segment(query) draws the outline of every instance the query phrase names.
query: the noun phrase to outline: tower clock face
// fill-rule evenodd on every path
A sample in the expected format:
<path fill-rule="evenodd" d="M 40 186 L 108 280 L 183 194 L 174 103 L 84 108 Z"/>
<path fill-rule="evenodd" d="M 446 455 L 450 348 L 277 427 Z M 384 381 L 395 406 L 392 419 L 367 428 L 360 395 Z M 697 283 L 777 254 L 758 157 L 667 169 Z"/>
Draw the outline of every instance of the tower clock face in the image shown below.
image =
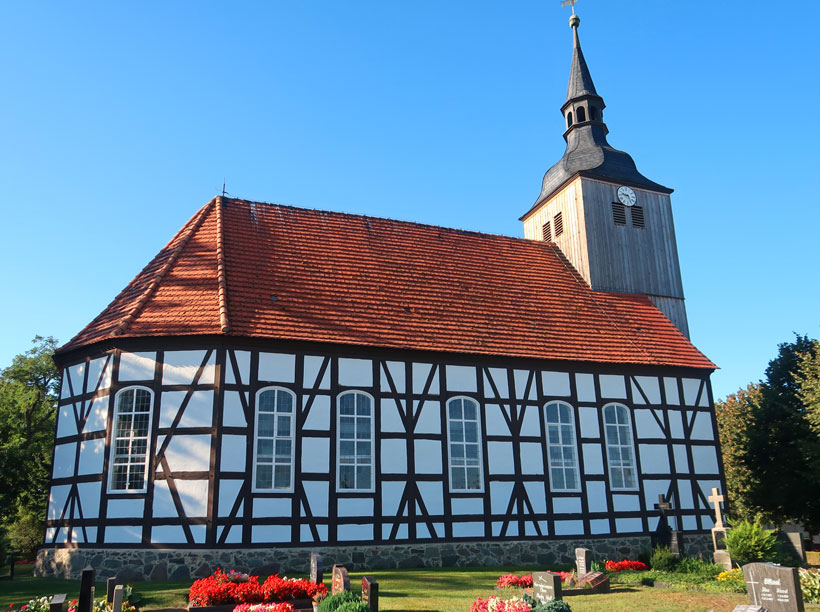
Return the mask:
<path fill-rule="evenodd" d="M 636 194 L 630 187 L 626 186 L 622 186 L 618 188 L 617 193 L 620 202 L 626 206 L 633 206 L 636 202 Z"/>

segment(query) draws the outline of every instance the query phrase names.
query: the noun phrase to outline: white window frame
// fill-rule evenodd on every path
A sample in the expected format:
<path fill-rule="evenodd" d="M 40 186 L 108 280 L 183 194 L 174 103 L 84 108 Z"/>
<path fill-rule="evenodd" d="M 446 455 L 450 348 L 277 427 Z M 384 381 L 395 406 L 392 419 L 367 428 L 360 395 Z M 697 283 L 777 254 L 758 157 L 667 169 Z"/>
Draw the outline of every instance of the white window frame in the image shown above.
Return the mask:
<path fill-rule="evenodd" d="M 618 403 L 611 403 L 603 406 L 603 417 L 604 425 L 603 440 L 606 446 L 610 489 L 613 491 L 639 491 L 639 484 L 637 462 L 630 410 L 625 405 Z M 620 487 L 614 485 L 612 476 L 613 472 L 613 468 L 622 469 L 631 469 L 634 479 L 635 485 L 631 487 L 624 486 Z M 612 426 L 619 428 L 624 428 L 627 433 L 629 444 L 610 444 L 607 434 L 607 428 Z M 632 462 L 631 466 L 626 466 L 620 465 L 614 466 L 611 454 L 611 449 L 616 447 L 620 450 L 625 449 L 629 450 L 632 458 Z M 607 409 L 615 410 L 616 424 L 607 424 Z M 626 417 L 626 423 L 618 423 L 618 410 L 623 409 L 623 413 Z"/>
<path fill-rule="evenodd" d="M 481 405 L 479 401 L 472 397 L 466 396 L 456 396 L 448 399 L 445 405 L 446 415 L 447 445 L 448 470 L 447 474 L 449 485 L 449 491 L 456 493 L 484 493 L 484 477 L 482 443 L 481 410 Z M 476 433 L 477 437 L 479 482 L 480 484 L 478 488 L 455 488 L 453 485 L 452 472 L 453 467 L 459 467 L 464 468 L 468 466 L 453 466 L 452 455 L 451 426 L 450 407 L 450 403 L 457 400 L 467 400 L 475 404 L 476 408 Z M 456 443 L 465 444 L 465 442 L 454 442 Z M 465 422 L 462 416 L 461 423 Z"/>
<path fill-rule="evenodd" d="M 154 397 L 153 389 L 139 385 L 132 385 L 119 390 L 116 394 L 114 402 L 114 417 L 112 421 L 111 446 L 110 451 L 108 487 L 108 494 L 139 494 L 146 493 L 150 460 L 152 452 Z M 144 468 L 143 485 L 140 489 L 126 488 L 122 489 L 114 487 L 115 468 L 118 456 L 116 450 L 117 435 L 120 417 L 119 406 L 121 396 L 126 393 L 133 392 L 136 398 L 136 390 L 142 390 L 148 392 L 150 397 L 148 415 L 148 423 L 146 441 L 145 459 L 142 464 Z M 128 461 L 129 468 L 141 464 Z M 133 423 L 130 434 L 129 439 L 133 439 Z M 127 457 L 131 457 L 130 448 Z"/>
<path fill-rule="evenodd" d="M 375 465 L 376 459 L 375 450 L 376 446 L 375 433 L 375 417 L 376 403 L 374 397 L 363 390 L 353 389 L 337 394 L 336 443 L 336 492 L 375 492 Z M 370 480 L 371 486 L 368 488 L 345 488 L 341 487 L 341 454 L 340 450 L 341 446 L 341 399 L 347 395 L 363 395 L 369 399 L 371 408 L 370 417 Z M 358 456 L 354 454 L 354 470 L 359 467 Z M 355 420 L 356 419 L 365 417 L 354 416 Z"/>
<path fill-rule="evenodd" d="M 293 492 L 294 488 L 295 466 L 295 426 L 297 410 L 297 396 L 291 389 L 279 386 L 268 386 L 257 391 L 254 413 L 253 467 L 252 472 L 252 493 L 284 493 Z M 287 416 L 290 416 L 290 427 L 289 438 L 291 443 L 290 464 L 290 485 L 286 488 L 278 488 L 274 486 L 275 480 L 275 468 L 277 464 L 275 449 L 276 441 L 285 437 L 276 435 L 278 408 L 278 400 L 275 400 L 275 410 L 269 414 L 274 414 L 274 437 L 265 437 L 265 439 L 274 439 L 273 459 L 270 464 L 273 468 L 271 488 L 259 488 L 256 483 L 258 459 L 260 400 L 261 395 L 269 391 L 276 393 L 283 391 L 290 395 L 292 399 L 292 412 Z"/>
<path fill-rule="evenodd" d="M 550 490 L 556 492 L 581 492 L 579 461 L 579 453 L 578 449 L 574 410 L 573 406 L 563 401 L 556 400 L 545 403 L 544 408 L 544 417 L 549 475 Z M 554 486 L 553 477 L 553 469 L 562 469 L 566 480 L 566 470 L 573 470 L 575 479 L 576 488 L 561 488 Z M 563 449 L 571 448 L 573 453 L 574 465 L 568 467 L 564 465 L 552 465 L 551 447 L 561 448 L 563 458 Z M 548 413 L 548 407 L 553 404 L 558 406 L 559 421 L 554 423 L 549 420 Z M 559 440 L 558 444 L 550 442 L 550 427 L 557 427 Z M 569 410 L 569 423 L 561 422 L 560 411 L 561 405 Z M 570 428 L 570 440 L 565 440 L 561 428 L 567 424 Z"/>

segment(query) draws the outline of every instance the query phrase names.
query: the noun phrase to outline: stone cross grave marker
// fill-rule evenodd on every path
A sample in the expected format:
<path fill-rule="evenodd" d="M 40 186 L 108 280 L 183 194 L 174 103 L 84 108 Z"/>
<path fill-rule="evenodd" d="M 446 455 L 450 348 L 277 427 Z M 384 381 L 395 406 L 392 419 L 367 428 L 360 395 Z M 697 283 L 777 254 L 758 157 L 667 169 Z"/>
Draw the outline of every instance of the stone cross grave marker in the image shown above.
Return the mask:
<path fill-rule="evenodd" d="M 654 545 L 666 546 L 669 547 L 671 552 L 680 557 L 683 552 L 682 538 L 679 530 L 672 530 L 667 515 L 672 508 L 671 504 L 667 502 L 663 494 L 658 494 L 658 503 L 654 506 L 660 513 L 659 523 L 655 533 L 652 537 Z"/>
<path fill-rule="evenodd" d="M 93 612 L 94 588 L 94 580 L 95 572 L 91 566 L 88 566 L 82 570 L 81 579 L 80 591 L 77 609 L 77 612 Z"/>
<path fill-rule="evenodd" d="M 591 559 L 591 550 L 581 547 L 575 549 L 576 572 L 579 580 L 583 578 L 588 572 Z"/>
<path fill-rule="evenodd" d="M 533 572 L 533 597 L 540 603 L 545 603 L 549 601 L 562 599 L 561 582 L 561 578 L 559 574 L 551 572 Z"/>
<path fill-rule="evenodd" d="M 311 553 L 310 560 L 310 582 L 312 583 L 319 584 L 323 582 L 323 569 L 322 556 L 316 553 Z"/>
<path fill-rule="evenodd" d="M 714 550 L 720 550 L 725 549 L 726 526 L 724 525 L 721 510 L 720 503 L 724 501 L 724 496 L 720 494 L 717 488 L 712 488 L 712 495 L 707 498 L 715 507 L 715 526 L 711 529 L 712 534 Z"/>
<path fill-rule="evenodd" d="M 361 598 L 363 603 L 367 604 L 371 611 L 372 612 L 378 612 L 379 600 L 379 585 L 377 580 L 371 576 L 363 576 L 362 581 Z"/>
<path fill-rule="evenodd" d="M 350 585 L 349 576 L 346 568 L 342 566 L 334 565 L 332 569 L 332 583 L 331 594 L 336 594 L 350 590 Z"/>
<path fill-rule="evenodd" d="M 112 612 L 121 612 L 123 603 L 124 595 L 124 589 L 122 585 L 116 585 L 112 592 Z"/>
<path fill-rule="evenodd" d="M 52 599 L 49 605 L 49 612 L 63 612 L 65 606 L 67 595 L 65 594 L 55 594 Z"/>
<path fill-rule="evenodd" d="M 753 563 L 743 566 L 743 572 L 751 605 L 764 607 L 768 612 L 804 612 L 804 605 L 797 568 L 783 567 L 765 563 Z"/>
<path fill-rule="evenodd" d="M 106 603 L 113 603 L 114 590 L 118 583 L 117 576 L 106 579 Z"/>

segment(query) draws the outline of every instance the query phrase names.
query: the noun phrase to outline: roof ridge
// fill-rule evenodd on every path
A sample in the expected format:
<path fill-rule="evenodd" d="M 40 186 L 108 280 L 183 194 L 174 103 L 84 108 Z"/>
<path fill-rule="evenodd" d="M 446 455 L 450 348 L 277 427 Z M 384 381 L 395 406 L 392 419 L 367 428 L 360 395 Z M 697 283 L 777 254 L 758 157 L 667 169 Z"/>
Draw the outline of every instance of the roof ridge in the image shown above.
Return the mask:
<path fill-rule="evenodd" d="M 216 248 L 217 268 L 218 296 L 220 319 L 220 328 L 223 333 L 230 333 L 230 325 L 228 315 L 227 290 L 227 284 L 225 260 L 224 255 L 224 230 L 222 210 L 223 203 L 221 195 L 215 198 L 216 214 Z"/>
<path fill-rule="evenodd" d="M 197 215 L 172 238 L 168 245 L 172 244 L 179 236 L 179 241 L 175 246 L 167 259 L 130 310 L 109 334 L 110 337 L 122 335 L 136 318 L 146 305 L 164 277 L 176 262 L 179 256 L 193 234 L 198 230 L 216 199 L 212 199 L 209 203 L 202 207 Z M 185 235 L 180 236 L 187 228 Z"/>

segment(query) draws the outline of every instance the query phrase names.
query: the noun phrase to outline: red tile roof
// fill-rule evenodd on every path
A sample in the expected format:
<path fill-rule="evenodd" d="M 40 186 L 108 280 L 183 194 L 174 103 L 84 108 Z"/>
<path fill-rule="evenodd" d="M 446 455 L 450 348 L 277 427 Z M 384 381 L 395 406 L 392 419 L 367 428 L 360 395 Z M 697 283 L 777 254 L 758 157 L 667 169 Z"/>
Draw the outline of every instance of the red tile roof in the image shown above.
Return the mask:
<path fill-rule="evenodd" d="M 114 337 L 143 337 L 221 334 L 228 336 L 323 342 L 340 344 L 561 360 L 677 366 L 710 369 L 714 367 L 645 296 L 592 291 L 554 244 L 385 219 L 216 197 L 202 208 L 103 312 L 64 347 L 63 352 Z"/>

